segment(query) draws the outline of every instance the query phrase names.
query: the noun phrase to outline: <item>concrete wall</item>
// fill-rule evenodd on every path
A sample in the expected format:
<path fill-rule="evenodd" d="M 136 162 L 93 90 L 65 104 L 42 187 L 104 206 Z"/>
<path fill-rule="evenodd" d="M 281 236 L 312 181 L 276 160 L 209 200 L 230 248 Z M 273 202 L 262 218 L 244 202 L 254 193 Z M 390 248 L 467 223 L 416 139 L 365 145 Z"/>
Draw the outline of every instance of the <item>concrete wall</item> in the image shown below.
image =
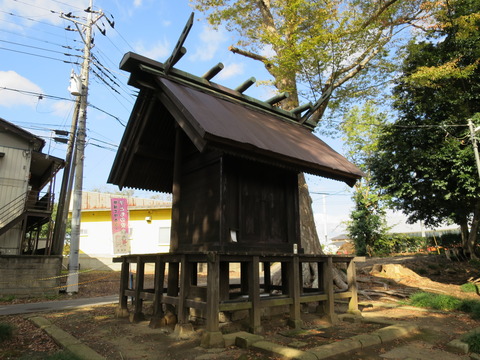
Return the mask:
<path fill-rule="evenodd" d="M 61 260 L 61 256 L 27 256 L 5 255 L 0 257 L 0 296 L 13 295 L 20 297 L 24 297 L 44 295 L 56 295 L 59 291 L 58 286 Z"/>

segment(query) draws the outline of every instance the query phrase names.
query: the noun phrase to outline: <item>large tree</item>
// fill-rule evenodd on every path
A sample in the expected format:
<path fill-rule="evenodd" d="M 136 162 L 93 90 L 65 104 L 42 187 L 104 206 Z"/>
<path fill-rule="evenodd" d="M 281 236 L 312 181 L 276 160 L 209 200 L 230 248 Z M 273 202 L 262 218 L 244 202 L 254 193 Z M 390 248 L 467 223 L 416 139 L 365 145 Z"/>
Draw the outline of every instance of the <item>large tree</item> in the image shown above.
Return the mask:
<path fill-rule="evenodd" d="M 274 79 L 273 84 L 280 92 L 288 92 L 291 96 L 281 105 L 288 110 L 299 105 L 299 97 L 314 102 L 323 96 L 324 100 L 310 119 L 317 124 L 322 119 L 328 106 L 338 101 L 347 101 L 370 92 L 390 74 L 391 67 L 387 45 L 395 38 L 402 29 L 425 19 L 431 8 L 430 0 L 336 0 L 324 1 L 302 0 L 191 0 L 195 8 L 205 14 L 213 26 L 224 26 L 238 36 L 239 41 L 230 47 L 230 51 L 262 62 Z M 302 175 L 300 179 L 301 236 L 304 249 L 309 253 L 321 253 L 311 209 L 311 201 Z"/>
<path fill-rule="evenodd" d="M 392 197 L 394 206 L 408 215 L 410 222 L 421 220 L 427 225 L 434 226 L 449 220 L 460 225 L 465 245 L 473 257 L 480 220 L 480 183 L 475 163 L 467 122 L 472 117 L 479 126 L 480 98 L 480 3 L 476 0 L 450 0 L 437 15 L 437 23 L 426 42 L 411 43 L 407 47 L 407 57 L 403 66 L 403 78 L 395 87 L 395 107 L 400 115 L 394 123 L 386 127 L 380 140 L 378 155 L 370 164 L 376 182 Z"/>

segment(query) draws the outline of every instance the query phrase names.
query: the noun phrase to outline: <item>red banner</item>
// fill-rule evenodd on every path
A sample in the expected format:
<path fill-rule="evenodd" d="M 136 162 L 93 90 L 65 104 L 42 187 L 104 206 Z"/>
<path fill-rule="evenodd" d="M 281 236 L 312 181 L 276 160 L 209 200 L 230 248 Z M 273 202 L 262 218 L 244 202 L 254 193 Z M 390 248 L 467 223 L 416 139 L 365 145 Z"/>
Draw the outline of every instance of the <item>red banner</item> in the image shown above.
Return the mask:
<path fill-rule="evenodd" d="M 113 246 L 113 250 L 114 254 L 126 254 L 130 253 L 130 247 L 128 222 L 129 218 L 128 209 L 128 204 L 127 199 L 123 198 L 111 198 L 111 212 L 112 224 Z"/>

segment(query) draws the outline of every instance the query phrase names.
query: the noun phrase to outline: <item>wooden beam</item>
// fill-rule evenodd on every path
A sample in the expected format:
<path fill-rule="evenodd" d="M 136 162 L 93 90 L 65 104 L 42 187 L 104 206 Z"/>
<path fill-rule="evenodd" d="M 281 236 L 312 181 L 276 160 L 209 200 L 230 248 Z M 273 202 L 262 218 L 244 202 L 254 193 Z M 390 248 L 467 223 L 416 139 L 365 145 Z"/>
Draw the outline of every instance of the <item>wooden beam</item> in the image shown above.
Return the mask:
<path fill-rule="evenodd" d="M 278 94 L 267 100 L 265 102 L 270 105 L 273 105 L 289 97 L 289 93 L 287 92 L 283 92 L 279 94 Z"/>
<path fill-rule="evenodd" d="M 183 30 L 171 55 L 167 61 L 166 60 L 164 71 L 167 75 L 170 70 L 180 59 L 186 52 L 186 50 L 183 45 L 190 30 L 193 24 L 194 13 L 192 12 Z"/>
<path fill-rule="evenodd" d="M 233 90 L 240 92 L 238 93 L 242 93 L 245 91 L 250 87 L 256 82 L 256 78 L 255 77 L 251 77 L 248 79 L 236 88 Z"/>
<path fill-rule="evenodd" d="M 203 78 L 209 81 L 214 77 L 222 70 L 224 69 L 224 65 L 220 62 L 205 73 L 202 77 Z"/>

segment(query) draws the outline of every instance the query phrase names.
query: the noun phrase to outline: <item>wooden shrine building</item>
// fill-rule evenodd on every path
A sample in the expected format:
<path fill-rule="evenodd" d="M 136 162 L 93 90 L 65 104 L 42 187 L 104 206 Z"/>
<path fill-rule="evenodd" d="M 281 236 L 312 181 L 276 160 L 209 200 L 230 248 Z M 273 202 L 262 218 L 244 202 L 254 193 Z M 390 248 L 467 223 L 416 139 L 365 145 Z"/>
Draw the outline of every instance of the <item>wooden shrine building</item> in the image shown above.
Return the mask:
<path fill-rule="evenodd" d="M 261 332 L 261 309 L 273 306 L 289 306 L 291 326 L 300 326 L 300 303 L 317 301 L 325 315 L 334 316 L 333 305 L 335 299 L 349 298 L 351 310 L 356 310 L 356 296 L 353 257 L 340 257 L 304 254 L 301 247 L 298 190 L 298 173 L 304 172 L 345 182 L 351 186 L 363 175 L 361 171 L 311 133 L 314 127 L 302 113 L 311 111 L 311 104 L 287 112 L 273 105 L 285 97 L 279 96 L 263 102 L 242 94 L 253 81 L 248 81 L 235 89 L 228 89 L 210 81 L 223 67 L 221 63 L 200 78 L 172 67 L 185 51 L 182 47 L 188 28 L 170 59 L 164 64 L 133 53 L 126 53 L 119 67 L 131 73 L 129 83 L 140 90 L 118 151 L 108 182 L 125 187 L 172 193 L 173 197 L 170 253 L 126 255 L 116 260 L 122 262 L 122 277 L 119 313 L 128 314 L 127 296 L 135 296 L 136 302 L 130 319 L 137 320 L 143 317 L 142 300 L 154 300 L 154 313 L 150 325 L 159 326 L 166 306 L 176 313 L 179 327 L 188 327 L 189 309 L 196 309 L 206 320 L 206 331 L 202 342 L 204 346 L 216 346 L 222 343 L 218 320 L 219 311 L 249 310 L 251 332 Z M 331 272 L 333 262 L 344 262 L 348 270 L 349 290 L 334 294 Z M 302 289 L 301 263 L 315 263 L 321 278 L 317 289 Z M 155 285 L 153 289 L 143 288 L 144 263 L 155 263 Z M 271 280 L 270 263 L 281 263 L 281 284 L 274 285 Z M 138 266 L 134 286 L 128 287 L 129 266 L 134 263 Z M 238 264 L 241 271 L 239 283 L 230 279 L 231 264 Z M 199 280 L 200 263 L 207 268 L 206 283 Z"/>

